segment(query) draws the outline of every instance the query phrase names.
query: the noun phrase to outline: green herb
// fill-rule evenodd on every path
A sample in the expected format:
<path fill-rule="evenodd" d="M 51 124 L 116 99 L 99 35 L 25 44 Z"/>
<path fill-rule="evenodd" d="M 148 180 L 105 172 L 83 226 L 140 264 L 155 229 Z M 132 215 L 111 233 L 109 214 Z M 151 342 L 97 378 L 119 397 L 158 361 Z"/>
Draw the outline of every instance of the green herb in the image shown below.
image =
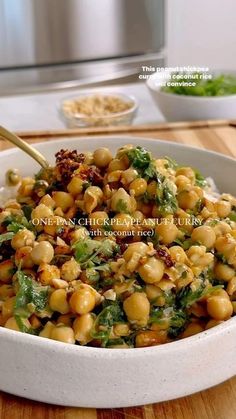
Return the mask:
<path fill-rule="evenodd" d="M 127 155 L 130 162 L 133 167 L 137 169 L 143 169 L 141 170 L 147 169 L 151 161 L 151 156 L 149 152 L 142 147 L 140 146 L 138 146 L 128 151 Z"/>
<path fill-rule="evenodd" d="M 3 226 L 7 228 L 7 231 L 14 232 L 15 234 L 20 230 L 27 228 L 28 229 L 33 230 L 33 228 L 32 224 L 28 221 L 26 217 L 21 215 L 19 216 L 14 215 L 10 215 L 6 217 L 2 223 Z"/>
<path fill-rule="evenodd" d="M 117 338 L 115 339 L 109 339 L 106 344 L 106 348 L 107 346 L 108 348 L 112 346 L 112 347 L 118 345 L 123 345 L 125 342 L 125 340 L 121 338 Z"/>
<path fill-rule="evenodd" d="M 178 208 L 178 203 L 175 195 L 174 194 L 167 185 L 163 185 L 161 189 L 160 187 L 157 192 L 156 201 L 159 210 L 162 215 L 168 214 L 172 214 L 176 212 Z"/>
<path fill-rule="evenodd" d="M 203 79 L 203 73 L 198 72 L 190 73 L 183 72 L 181 73 L 171 73 L 171 79 L 167 81 L 166 85 L 161 90 L 167 93 L 177 94 L 181 95 L 200 96 L 222 96 L 236 94 L 236 77 L 232 75 L 228 74 L 222 74 L 218 76 L 215 76 L 211 79 Z M 183 83 L 184 81 L 191 82 L 193 85 L 184 85 Z M 188 76 L 187 81 L 183 78 Z M 178 79 L 175 77 L 181 77 Z"/>
<path fill-rule="evenodd" d="M 152 323 L 156 323 L 161 324 L 163 321 L 163 314 L 164 308 L 162 307 L 157 307 L 153 306 L 150 311 L 149 321 L 147 322 Z"/>
<path fill-rule="evenodd" d="M 182 239 L 184 240 L 176 239 L 175 238 L 174 243 L 178 244 L 180 246 L 185 250 L 188 250 L 193 244 L 193 242 L 191 238 L 187 238 L 189 239 Z"/>
<path fill-rule="evenodd" d="M 123 311 L 121 307 L 117 301 L 113 302 L 106 300 L 106 305 L 97 317 L 92 331 L 91 336 L 95 339 L 101 340 L 103 347 L 106 347 L 108 342 L 111 331 L 113 325 L 125 321 L 125 316 Z"/>
<path fill-rule="evenodd" d="M 26 275 L 21 271 L 17 271 L 17 277 L 19 285 L 19 289 L 17 293 L 15 302 L 14 311 L 14 316 L 22 318 L 29 318 L 33 312 L 39 312 L 43 311 L 46 307 L 48 303 L 48 286 L 42 286 L 40 285 L 30 277 Z"/>
<path fill-rule="evenodd" d="M 223 254 L 219 253 L 216 253 L 215 255 L 218 260 L 224 264 L 227 264 L 228 263 L 226 258 Z"/>
<path fill-rule="evenodd" d="M 40 331 L 39 329 L 35 329 L 31 327 L 27 327 L 25 324 L 25 319 L 18 315 L 15 315 L 15 319 L 18 326 L 21 332 L 30 334 L 34 335 L 38 335 Z"/>
<path fill-rule="evenodd" d="M 230 216 L 228 216 L 231 221 L 236 222 L 236 212 L 234 211 L 233 211 L 228 215 Z"/>
<path fill-rule="evenodd" d="M 75 257 L 76 261 L 85 266 L 82 267 L 93 267 L 97 264 L 99 266 L 104 258 L 107 260 L 119 251 L 119 246 L 113 241 L 109 239 L 105 239 L 101 241 L 97 241 L 87 238 L 85 240 L 77 242 L 73 245 L 75 252 Z"/>
<path fill-rule="evenodd" d="M 217 290 L 223 288 L 219 285 L 210 288 L 205 286 L 204 281 L 199 287 L 199 288 L 194 291 L 188 286 L 181 289 L 178 293 L 176 297 L 178 305 L 183 308 L 187 308 L 189 307 L 197 301 L 204 296 L 209 294 Z"/>
<path fill-rule="evenodd" d="M 165 168 L 170 168 L 176 170 L 179 166 L 177 162 L 173 159 L 167 156 L 165 156 L 165 160 L 167 160 L 168 164 L 167 162 L 167 167 Z"/>
<path fill-rule="evenodd" d="M 4 233 L 0 235 L 0 245 L 4 242 L 10 240 L 14 237 L 15 233 L 13 232 L 6 232 L 8 233 Z"/>
<path fill-rule="evenodd" d="M 125 201 L 121 199 L 119 199 L 116 205 L 116 211 L 122 213 L 128 213 L 127 205 Z"/>
<path fill-rule="evenodd" d="M 168 331 L 168 336 L 171 338 L 175 338 L 179 336 L 179 334 L 183 332 L 189 319 L 187 313 L 180 309 L 181 310 L 174 310 L 174 314 L 172 316 L 170 320 L 170 325 Z"/>
<path fill-rule="evenodd" d="M 29 222 L 31 219 L 31 215 L 33 208 L 31 205 L 23 205 L 22 208 L 24 215 Z"/>
<path fill-rule="evenodd" d="M 195 184 L 200 187 L 203 188 L 205 188 L 207 186 L 207 182 L 206 180 L 201 173 L 197 170 L 193 171 L 195 172 Z"/>

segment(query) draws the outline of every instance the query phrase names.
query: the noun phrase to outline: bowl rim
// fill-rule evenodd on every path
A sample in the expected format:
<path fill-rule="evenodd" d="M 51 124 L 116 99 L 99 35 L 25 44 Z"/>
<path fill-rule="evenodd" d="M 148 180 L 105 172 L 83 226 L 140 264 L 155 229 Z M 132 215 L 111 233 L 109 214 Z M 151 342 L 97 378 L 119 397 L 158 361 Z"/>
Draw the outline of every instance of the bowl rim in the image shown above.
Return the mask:
<path fill-rule="evenodd" d="M 151 74 L 147 80 L 146 83 L 149 89 L 157 94 L 166 97 L 164 96 L 170 97 L 181 98 L 181 100 L 185 100 L 189 98 L 189 99 L 198 101 L 201 100 L 209 101 L 210 100 L 221 101 L 226 100 L 231 98 L 234 99 L 236 98 L 236 93 L 232 94 L 216 96 L 203 96 L 191 95 L 179 94 L 168 92 L 161 91 L 161 86 L 154 87 L 152 83 L 152 80 L 155 79 L 155 75 L 159 73 L 160 72 L 156 72 L 152 74 Z M 151 81 L 149 82 L 150 79 Z"/>
<path fill-rule="evenodd" d="M 12 330 L 0 326 L 0 337 L 5 335 L 9 340 L 13 341 L 21 339 L 26 343 L 33 344 L 38 343 L 39 346 L 46 347 L 56 351 L 57 348 L 64 348 L 65 352 L 76 353 L 80 350 L 80 355 L 91 357 L 99 355 L 102 357 L 119 358 L 123 353 L 123 357 L 142 356 L 143 354 L 150 355 L 157 352 L 162 354 L 162 351 L 177 352 L 180 350 L 211 338 L 215 336 L 226 335 L 235 327 L 236 315 L 220 324 L 209 329 L 192 336 L 160 345 L 137 348 L 125 348 L 123 349 L 90 347 L 70 344 L 57 341 Z M 223 158 L 236 164 L 236 158 L 231 157 L 215 151 L 207 150 L 197 147 L 191 146 L 173 141 L 134 136 L 121 134 L 120 136 L 114 135 L 109 135 L 104 138 L 107 140 L 118 140 L 133 141 L 137 142 L 144 141 L 148 147 L 148 142 L 155 144 L 164 143 L 170 146 L 174 146 L 178 148 L 185 148 L 205 154 L 209 156 L 214 156 Z M 91 137 L 83 136 L 77 138 L 75 137 L 69 138 L 72 142 L 89 140 L 91 147 L 91 139 L 95 146 L 104 137 L 100 136 Z M 34 146 L 39 150 L 49 144 L 59 145 L 64 142 L 63 137 L 56 140 L 51 141 L 47 143 L 43 142 L 34 143 Z M 15 147 L 0 151 L 0 161 L 2 156 L 9 156 L 22 152 Z"/>
<path fill-rule="evenodd" d="M 82 93 L 78 95 L 73 95 L 66 98 L 61 99 L 58 105 L 58 110 L 61 115 L 68 120 L 72 119 L 79 120 L 84 120 L 88 118 L 95 118 L 98 120 L 102 119 L 103 120 L 108 120 L 117 118 L 121 116 L 125 116 L 136 112 L 139 106 L 139 102 L 134 95 L 129 95 L 125 93 L 121 92 L 116 93 L 108 92 L 103 93 L 94 91 L 93 93 Z M 108 115 L 91 115 L 91 116 L 83 114 L 71 114 L 71 117 L 65 113 L 63 109 L 63 103 L 68 100 L 74 100 L 85 97 L 94 96 L 98 96 L 96 95 L 103 96 L 107 96 L 120 97 L 126 98 L 127 103 L 129 100 L 133 105 L 127 110 L 115 113 L 112 113 Z"/>
<path fill-rule="evenodd" d="M 83 357 L 93 358 L 94 356 L 98 358 L 125 358 L 132 358 L 133 356 L 142 357 L 143 355 L 150 356 L 154 354 L 171 353 L 177 353 L 182 350 L 187 350 L 195 345 L 209 341 L 209 339 L 222 337 L 229 334 L 231 330 L 236 327 L 236 317 L 232 317 L 224 322 L 209 329 L 185 338 L 163 344 L 153 346 L 136 348 L 107 348 L 93 347 L 70 344 L 50 339 L 21 332 L 5 328 L 0 325 L 0 337 L 4 339 L 4 337 L 12 342 L 18 342 L 20 339 L 22 343 L 32 345 L 37 345 L 40 347 L 45 348 L 45 347 L 54 352 L 61 349 L 68 354 L 77 354 Z"/>

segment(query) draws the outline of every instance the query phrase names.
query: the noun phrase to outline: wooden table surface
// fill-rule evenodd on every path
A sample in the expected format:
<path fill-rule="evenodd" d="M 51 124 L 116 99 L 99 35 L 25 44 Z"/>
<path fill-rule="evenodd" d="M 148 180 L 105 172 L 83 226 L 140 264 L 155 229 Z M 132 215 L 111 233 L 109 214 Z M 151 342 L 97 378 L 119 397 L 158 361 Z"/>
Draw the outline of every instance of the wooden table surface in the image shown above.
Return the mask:
<path fill-rule="evenodd" d="M 236 419 L 236 376 L 226 382 L 210 389 L 193 395 L 172 401 L 138 407 L 111 409 L 103 409 L 65 408 L 31 401 L 0 392 L 0 419 L 7 419 L 120 419 L 190 419 Z M 54 132 L 20 133 L 24 138 L 31 143 L 42 141 L 51 141 L 59 137 L 64 138 L 66 147 L 66 137 L 70 136 L 99 135 L 111 134 L 122 135 L 126 134 L 173 141 L 220 152 L 232 156 L 236 157 L 236 126 L 234 122 L 220 121 L 204 121 L 195 123 L 178 123 L 115 129 L 77 130 Z M 0 150 L 8 148 L 9 144 L 0 139 Z M 224 358 L 227 354 L 222 355 L 222 369 Z"/>

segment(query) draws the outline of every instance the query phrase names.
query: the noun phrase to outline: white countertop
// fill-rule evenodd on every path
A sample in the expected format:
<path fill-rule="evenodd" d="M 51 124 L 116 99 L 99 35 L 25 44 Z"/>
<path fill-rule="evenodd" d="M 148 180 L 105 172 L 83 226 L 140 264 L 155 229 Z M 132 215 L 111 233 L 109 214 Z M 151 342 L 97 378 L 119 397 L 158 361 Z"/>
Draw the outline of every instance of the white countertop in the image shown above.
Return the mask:
<path fill-rule="evenodd" d="M 145 83 L 130 83 L 121 85 L 87 89 L 86 90 L 78 89 L 28 95 L 23 95 L 4 97 L 0 98 L 0 124 L 11 130 L 16 131 L 41 130 L 53 130 L 66 128 L 59 115 L 58 110 L 61 101 L 65 98 L 87 92 L 121 92 L 135 96 L 139 103 L 139 107 L 137 115 L 134 121 L 134 125 L 163 122 L 164 118 L 158 110 L 153 101 Z"/>

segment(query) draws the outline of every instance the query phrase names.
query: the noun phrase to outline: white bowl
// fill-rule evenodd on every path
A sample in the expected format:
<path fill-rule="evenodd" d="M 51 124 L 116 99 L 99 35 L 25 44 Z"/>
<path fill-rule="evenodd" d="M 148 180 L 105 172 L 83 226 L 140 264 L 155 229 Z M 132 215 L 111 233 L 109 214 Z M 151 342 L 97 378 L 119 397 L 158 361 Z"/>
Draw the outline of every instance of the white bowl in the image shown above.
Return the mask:
<path fill-rule="evenodd" d="M 236 317 L 209 330 L 189 338 L 155 347 L 131 349 L 109 349 L 75 346 L 13 331 L 0 327 L 0 390 L 39 401 L 60 405 L 105 408 L 131 406 L 158 402 L 184 396 L 213 386 L 231 377 L 236 374 Z M 169 156 L 183 164 L 187 164 L 199 169 L 204 175 L 213 177 L 221 191 L 236 194 L 235 180 L 236 161 L 223 155 L 169 142 L 130 137 L 99 137 L 95 138 L 63 139 L 37 145 L 37 147 L 52 163 L 55 152 L 62 148 L 78 149 L 82 151 L 95 149 L 99 145 L 110 147 L 112 151 L 125 144 L 130 143 L 144 146 L 157 156 Z M 15 166 L 21 170 L 24 175 L 29 175 L 38 170 L 38 165 L 20 151 L 14 149 L 0 153 L 1 172 L 0 177 L 0 186 L 4 180 L 4 173 L 7 169 Z"/>
<path fill-rule="evenodd" d="M 206 97 L 182 95 L 162 92 L 159 84 L 161 73 L 155 73 L 147 80 L 147 84 L 155 103 L 165 118 L 169 121 L 178 121 L 218 119 L 236 119 L 236 95 L 221 96 L 215 97 Z"/>

